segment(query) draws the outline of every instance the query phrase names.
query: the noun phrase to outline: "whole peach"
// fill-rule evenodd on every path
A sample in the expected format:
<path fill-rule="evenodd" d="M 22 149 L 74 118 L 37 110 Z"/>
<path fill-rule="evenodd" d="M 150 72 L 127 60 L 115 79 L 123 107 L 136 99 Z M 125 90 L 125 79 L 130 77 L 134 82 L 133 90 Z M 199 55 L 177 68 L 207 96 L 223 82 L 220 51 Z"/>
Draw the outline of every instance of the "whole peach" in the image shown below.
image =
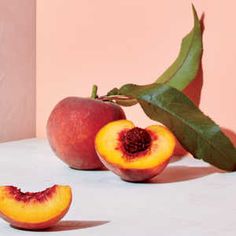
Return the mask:
<path fill-rule="evenodd" d="M 58 103 L 50 114 L 47 124 L 47 135 L 49 143 L 57 156 L 69 166 L 76 169 L 95 169 L 104 168 L 96 153 L 94 145 L 95 137 L 99 129 L 109 122 L 121 119 L 125 119 L 125 114 L 119 106 L 111 102 L 106 102 L 92 98 L 68 97 Z"/>

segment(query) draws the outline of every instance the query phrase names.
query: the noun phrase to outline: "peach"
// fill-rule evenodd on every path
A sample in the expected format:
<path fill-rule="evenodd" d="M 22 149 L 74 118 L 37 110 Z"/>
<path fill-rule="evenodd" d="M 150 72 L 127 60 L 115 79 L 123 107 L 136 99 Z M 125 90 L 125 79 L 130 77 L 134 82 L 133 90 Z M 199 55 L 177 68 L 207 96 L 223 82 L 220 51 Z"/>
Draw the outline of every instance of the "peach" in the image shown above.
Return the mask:
<path fill-rule="evenodd" d="M 135 127 L 131 121 L 125 120 L 120 120 L 118 121 L 111 122 L 100 129 L 95 138 L 95 148 L 101 160 L 105 166 L 119 176 L 124 180 L 134 182 L 139 182 L 147 180 L 161 173 L 167 165 L 173 153 L 175 145 L 175 137 L 167 128 L 161 125 L 154 125 L 150 126 L 145 129 Z"/>
<path fill-rule="evenodd" d="M 97 156 L 94 145 L 95 136 L 99 129 L 107 123 L 115 120 L 124 119 L 125 115 L 121 107 L 111 102 L 106 101 L 106 102 L 93 98 L 67 97 L 57 104 L 50 115 L 47 124 L 47 135 L 49 143 L 57 156 L 69 166 L 76 169 L 99 169 L 104 167 Z"/>
<path fill-rule="evenodd" d="M 12 186 L 0 186 L 0 216 L 14 227 L 23 229 L 32 230 L 44 229 L 49 227 L 53 225 L 61 219 L 67 212 L 70 206 L 72 198 L 71 188 L 68 186 L 55 185 L 40 192 L 21 192 L 21 190 L 16 187 Z"/>

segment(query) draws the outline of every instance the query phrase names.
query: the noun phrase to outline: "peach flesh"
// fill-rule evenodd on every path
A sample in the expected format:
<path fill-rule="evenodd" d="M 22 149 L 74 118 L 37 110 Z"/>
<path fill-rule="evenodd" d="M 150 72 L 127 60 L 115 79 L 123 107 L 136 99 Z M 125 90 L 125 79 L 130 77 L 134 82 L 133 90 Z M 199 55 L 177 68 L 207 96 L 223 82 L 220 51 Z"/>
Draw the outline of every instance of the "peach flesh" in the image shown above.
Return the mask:
<path fill-rule="evenodd" d="M 49 228 L 54 225 L 63 218 L 63 216 L 67 213 L 68 209 L 67 207 L 60 215 L 59 215 L 45 222 L 39 223 L 30 223 L 18 222 L 8 216 L 7 216 L 2 213 L 0 213 L 0 215 L 5 221 L 9 222 L 12 227 L 14 228 L 28 230 L 40 230 Z"/>
<path fill-rule="evenodd" d="M 118 149 L 119 149 L 125 153 L 124 158 L 128 159 L 127 160 L 127 161 L 131 161 L 140 157 L 144 156 L 148 151 L 151 145 L 151 142 L 158 139 L 157 135 L 154 134 L 154 133 L 138 127 L 134 128 L 129 130 L 120 131 L 122 132 L 119 134 L 120 144 L 121 144 Z M 165 169 L 168 163 L 168 161 L 166 161 L 160 166 L 153 168 L 145 169 L 141 170 L 137 169 L 137 170 L 133 169 L 131 170 L 123 168 L 118 169 L 119 174 L 123 180 L 130 182 L 143 182 L 154 177 L 160 172 Z M 111 165 L 109 165 L 109 169 L 114 170 L 112 171 L 117 172 L 117 169 L 115 168 Z"/>
<path fill-rule="evenodd" d="M 71 192 L 71 188 L 68 186 L 55 185 L 49 188 L 48 188 L 43 191 L 39 192 L 22 192 L 19 188 L 12 186 L 0 186 L 0 216 L 8 222 L 9 222 L 12 227 L 21 229 L 30 230 L 36 230 L 48 228 L 58 222 L 67 212 L 70 206 L 72 198 Z"/>

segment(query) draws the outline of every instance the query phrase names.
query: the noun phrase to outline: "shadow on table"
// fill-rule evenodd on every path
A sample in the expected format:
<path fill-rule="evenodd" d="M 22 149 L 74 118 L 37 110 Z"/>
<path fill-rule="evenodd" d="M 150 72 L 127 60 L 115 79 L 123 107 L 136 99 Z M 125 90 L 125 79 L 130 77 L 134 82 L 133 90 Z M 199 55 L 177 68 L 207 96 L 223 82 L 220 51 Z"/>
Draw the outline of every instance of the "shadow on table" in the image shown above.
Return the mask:
<path fill-rule="evenodd" d="M 91 221 L 93 220 L 88 221 L 80 220 L 82 221 L 74 220 L 70 220 L 66 221 L 64 220 L 59 222 L 53 226 L 49 228 L 40 230 L 35 230 L 38 232 L 51 232 L 66 231 L 83 229 L 87 228 L 94 227 L 109 223 L 111 221 Z M 17 228 L 13 226 L 12 227 L 17 229 L 22 230 L 22 229 Z M 31 231 L 30 229 L 29 231 Z"/>
<path fill-rule="evenodd" d="M 109 223 L 111 221 L 83 221 L 85 220 L 78 221 L 73 220 L 69 221 L 61 221 L 59 222 L 55 225 L 43 231 L 49 232 L 64 231 L 75 230 L 87 228 L 94 227 Z"/>
<path fill-rule="evenodd" d="M 222 171 L 214 167 L 199 167 L 181 166 L 170 166 L 161 174 L 148 181 L 147 183 L 155 184 L 156 183 L 160 184 L 161 183 L 170 183 L 177 182 L 186 181 L 199 178 L 215 173 L 224 173 L 224 171 Z"/>

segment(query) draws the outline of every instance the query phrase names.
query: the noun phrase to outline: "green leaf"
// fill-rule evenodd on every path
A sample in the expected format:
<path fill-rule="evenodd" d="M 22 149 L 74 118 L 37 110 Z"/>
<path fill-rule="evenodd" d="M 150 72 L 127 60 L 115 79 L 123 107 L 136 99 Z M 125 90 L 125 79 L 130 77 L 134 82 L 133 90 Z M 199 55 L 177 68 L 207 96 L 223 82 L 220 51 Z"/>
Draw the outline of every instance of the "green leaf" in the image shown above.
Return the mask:
<path fill-rule="evenodd" d="M 223 134 L 218 125 L 213 122 L 210 118 L 203 114 L 193 102 L 181 92 L 174 88 L 165 84 L 154 84 L 143 86 L 129 84 L 124 86 L 119 90 L 119 94 L 128 96 L 132 96 L 137 99 L 147 116 L 154 120 L 162 123 L 168 127 L 175 135 L 180 142 L 195 158 L 204 160 L 221 169 L 229 171 L 236 171 L 236 149 L 227 137 Z"/>
<path fill-rule="evenodd" d="M 200 65 L 203 49 L 201 25 L 198 18 L 195 8 L 192 6 L 193 10 L 194 20 L 194 26 L 192 30 L 188 35 L 183 38 L 181 45 L 180 51 L 178 56 L 174 62 L 156 81 L 156 83 L 166 83 L 171 86 L 179 90 L 182 90 L 195 79 Z"/>
<path fill-rule="evenodd" d="M 119 90 L 117 89 L 119 88 L 114 88 L 108 92 L 107 95 L 107 96 L 118 95 Z"/>

